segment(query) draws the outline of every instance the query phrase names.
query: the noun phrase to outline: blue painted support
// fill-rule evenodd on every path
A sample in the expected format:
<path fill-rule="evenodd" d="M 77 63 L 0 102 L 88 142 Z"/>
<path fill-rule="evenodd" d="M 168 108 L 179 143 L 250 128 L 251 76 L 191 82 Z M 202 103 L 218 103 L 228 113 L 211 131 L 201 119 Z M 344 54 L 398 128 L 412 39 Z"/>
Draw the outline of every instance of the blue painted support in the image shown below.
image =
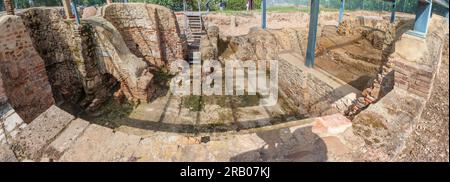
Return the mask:
<path fill-rule="evenodd" d="M 341 4 L 339 12 L 339 15 L 338 26 L 342 23 L 343 19 L 344 12 L 345 8 L 345 0 L 341 0 Z"/>
<path fill-rule="evenodd" d="M 311 68 L 314 67 L 315 58 L 316 40 L 317 31 L 318 23 L 319 7 L 320 1 L 318 0 L 311 0 L 310 20 L 309 26 L 308 41 L 307 49 L 306 54 L 306 66 Z"/>
<path fill-rule="evenodd" d="M 262 21 L 261 23 L 262 29 L 266 29 L 266 0 L 262 0 L 261 4 L 262 12 Z"/>
<path fill-rule="evenodd" d="M 71 3 L 71 5 L 72 11 L 76 19 L 77 24 L 80 25 L 80 19 L 76 6 L 77 8 L 76 3 L 77 5 L 77 0 L 72 0 Z"/>
<path fill-rule="evenodd" d="M 394 23 L 396 18 L 396 0 L 394 0 L 392 3 L 392 11 L 391 16 L 390 23 Z"/>
<path fill-rule="evenodd" d="M 432 10 L 432 2 L 429 0 L 426 2 L 422 2 L 424 3 L 419 2 L 418 5 L 416 12 L 416 17 L 413 31 L 406 32 L 408 33 L 408 34 L 420 37 L 425 38 L 428 31 L 428 26 Z"/>

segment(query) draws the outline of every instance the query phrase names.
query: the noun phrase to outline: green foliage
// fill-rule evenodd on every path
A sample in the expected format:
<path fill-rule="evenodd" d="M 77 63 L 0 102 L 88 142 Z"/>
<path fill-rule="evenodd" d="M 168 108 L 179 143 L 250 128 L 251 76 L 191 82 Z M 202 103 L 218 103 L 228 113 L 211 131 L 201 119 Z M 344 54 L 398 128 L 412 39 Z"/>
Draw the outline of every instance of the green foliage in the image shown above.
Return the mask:
<path fill-rule="evenodd" d="M 229 10 L 246 10 L 246 6 L 247 0 L 228 0 L 226 4 L 226 9 Z"/>
<path fill-rule="evenodd" d="M 381 0 L 346 0 L 346 4 L 345 7 L 346 11 L 358 10 L 377 11 L 392 11 L 392 3 Z M 297 10 L 308 12 L 308 8 L 310 0 L 274 0 L 276 1 L 267 0 L 268 6 L 268 11 L 283 12 L 288 12 L 295 11 L 295 8 L 300 8 Z M 210 11 L 219 11 L 219 4 L 221 1 L 226 2 L 226 6 L 225 10 L 228 12 L 233 11 L 245 11 L 246 9 L 247 0 L 209 0 Z M 167 7 L 175 11 L 179 11 L 183 10 L 183 0 L 128 0 L 128 2 L 135 2 L 157 4 Z M 417 0 L 397 0 L 397 11 L 401 12 L 414 13 L 417 6 Z M 320 2 L 322 10 L 339 9 L 340 5 L 340 0 L 321 0 Z M 33 7 L 42 6 L 62 6 L 62 0 L 32 0 L 34 3 Z M 78 0 L 78 5 L 91 6 L 95 5 L 100 6 L 106 4 L 106 0 Z M 17 9 L 29 8 L 30 6 L 29 0 L 14 0 L 14 4 Z M 188 11 L 198 11 L 198 0 L 186 0 Z M 438 5 L 433 5 L 433 13 L 444 15 L 448 10 Z M 262 0 L 253 0 L 254 3 L 253 8 L 256 10 L 260 9 Z M 201 7 L 202 11 L 206 10 L 205 4 L 207 0 L 201 0 Z M 272 1 L 273 2 L 283 3 L 283 7 L 271 6 Z M 3 0 L 0 0 L 0 11 L 4 11 L 4 4 Z M 123 0 L 112 0 L 115 2 L 123 2 Z M 283 8 L 287 6 L 292 8 Z"/>

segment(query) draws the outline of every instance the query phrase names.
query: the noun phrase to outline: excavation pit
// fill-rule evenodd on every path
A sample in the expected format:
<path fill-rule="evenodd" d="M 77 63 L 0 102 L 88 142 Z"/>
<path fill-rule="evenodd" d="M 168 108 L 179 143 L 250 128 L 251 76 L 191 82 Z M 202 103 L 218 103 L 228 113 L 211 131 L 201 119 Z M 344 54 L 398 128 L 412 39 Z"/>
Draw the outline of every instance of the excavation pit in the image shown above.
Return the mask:
<path fill-rule="evenodd" d="M 308 23 L 309 13 L 268 13 L 268 29 L 259 29 L 261 16 L 254 12 L 247 12 L 242 15 L 185 13 L 172 11 L 162 6 L 136 3 L 113 3 L 91 12 L 78 23 L 61 15 L 58 8 L 33 8 L 21 10 L 17 15 L 0 15 L 0 28 L 7 36 L 0 35 L 0 113 L 1 117 L 0 140 L 0 160 L 5 149 L 14 150 L 13 157 L 7 159 L 51 161 L 362 161 L 395 161 L 421 115 L 433 89 L 437 71 L 441 68 L 441 54 L 448 54 L 448 28 L 440 16 L 432 16 L 428 37 L 418 38 L 405 33 L 412 28 L 415 16 L 399 13 L 395 23 L 389 23 L 390 14 L 385 12 L 353 12 L 345 14 L 343 22 L 337 27 L 338 12 L 320 12 L 315 65 L 311 68 L 305 66 L 308 29 Z M 169 69 L 179 59 L 191 67 L 206 60 L 217 60 L 224 64 L 237 60 L 241 63 L 272 61 L 278 67 L 277 102 L 268 106 L 260 104 L 267 96 L 259 93 L 252 95 L 212 95 L 174 95 L 169 88 L 170 82 L 181 73 Z M 200 72 L 201 79 L 207 79 L 214 70 Z M 208 85 L 216 85 L 216 79 Z"/>

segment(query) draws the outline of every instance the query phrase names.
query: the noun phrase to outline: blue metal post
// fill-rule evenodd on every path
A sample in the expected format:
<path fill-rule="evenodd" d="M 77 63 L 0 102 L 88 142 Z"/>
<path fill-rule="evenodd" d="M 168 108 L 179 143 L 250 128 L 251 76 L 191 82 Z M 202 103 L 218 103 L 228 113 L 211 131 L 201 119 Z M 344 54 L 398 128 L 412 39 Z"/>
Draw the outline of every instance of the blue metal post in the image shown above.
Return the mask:
<path fill-rule="evenodd" d="M 448 23 L 449 19 L 449 11 L 447 10 L 446 14 L 445 18 L 446 17 Z"/>
<path fill-rule="evenodd" d="M 262 0 L 261 4 L 262 2 L 261 8 L 262 6 L 262 23 L 261 21 L 262 25 L 262 29 L 266 29 L 266 0 Z"/>
<path fill-rule="evenodd" d="M 393 23 L 395 22 L 396 16 L 396 0 L 394 0 L 392 3 L 392 10 L 390 22 Z"/>
<path fill-rule="evenodd" d="M 344 12 L 345 8 L 345 0 L 341 0 L 341 4 L 339 12 L 339 15 L 338 26 L 342 23 L 343 19 Z"/>
<path fill-rule="evenodd" d="M 309 26 L 308 41 L 307 49 L 306 54 L 306 66 L 311 68 L 314 67 L 315 55 L 316 43 L 316 39 L 318 23 L 319 7 L 320 1 L 318 0 L 311 0 L 310 20 Z"/>
<path fill-rule="evenodd" d="M 428 31 L 428 26 L 432 9 L 432 4 L 431 0 L 426 1 L 428 2 L 423 2 L 423 3 L 419 1 L 416 12 L 416 17 L 413 31 L 409 31 L 408 34 L 424 38 L 426 35 Z"/>
<path fill-rule="evenodd" d="M 78 13 L 76 3 L 77 5 L 77 0 L 72 0 L 71 3 L 71 7 L 73 12 L 76 19 L 77 24 L 79 25 L 80 23 L 80 18 Z"/>

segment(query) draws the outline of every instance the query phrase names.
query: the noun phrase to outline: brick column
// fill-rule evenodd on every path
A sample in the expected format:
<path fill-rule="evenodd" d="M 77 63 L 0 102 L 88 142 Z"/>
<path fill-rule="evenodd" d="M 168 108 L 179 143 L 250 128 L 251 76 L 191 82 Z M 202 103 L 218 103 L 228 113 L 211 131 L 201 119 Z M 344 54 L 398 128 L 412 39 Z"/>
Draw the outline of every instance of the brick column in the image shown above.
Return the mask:
<path fill-rule="evenodd" d="M 8 15 L 12 15 L 16 14 L 14 12 L 14 5 L 12 0 L 4 0 L 4 3 L 5 9 Z"/>
<path fill-rule="evenodd" d="M 65 13 L 67 19 L 72 18 L 70 17 L 74 17 L 73 16 L 70 4 L 71 2 L 71 0 L 62 0 Z"/>

